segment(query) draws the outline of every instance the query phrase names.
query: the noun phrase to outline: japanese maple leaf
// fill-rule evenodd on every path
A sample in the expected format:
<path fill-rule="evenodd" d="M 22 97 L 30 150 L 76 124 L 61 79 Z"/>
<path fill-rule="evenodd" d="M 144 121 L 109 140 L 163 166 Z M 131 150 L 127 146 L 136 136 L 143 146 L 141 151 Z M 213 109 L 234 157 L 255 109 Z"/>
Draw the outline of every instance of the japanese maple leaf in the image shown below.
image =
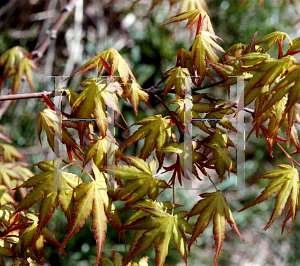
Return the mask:
<path fill-rule="evenodd" d="M 72 191 L 68 190 L 60 189 L 54 189 L 54 183 L 55 173 L 54 164 L 59 163 L 57 162 L 62 159 L 56 159 L 54 162 L 50 161 L 44 161 L 37 164 L 37 165 L 43 172 L 32 177 L 21 185 L 14 189 L 23 188 L 29 188 L 33 187 L 28 194 L 20 203 L 14 212 L 16 213 L 20 211 L 27 210 L 36 203 L 42 199 L 41 205 L 39 211 L 39 217 L 38 223 L 37 230 L 35 234 L 35 241 L 37 240 L 40 234 L 45 227 L 49 222 L 55 210 L 58 206 L 60 204 L 63 211 L 69 222 L 71 221 L 71 214 L 74 204 L 72 195 Z M 69 189 L 74 188 L 83 181 L 73 173 L 62 172 L 62 182 L 61 184 L 62 188 Z"/>
<path fill-rule="evenodd" d="M 150 107 L 152 108 L 152 106 L 149 101 L 149 95 L 145 92 L 142 89 L 138 83 L 134 80 L 133 81 L 131 85 L 130 83 L 130 86 L 125 87 L 125 89 L 122 96 L 126 101 L 128 98 L 133 107 L 136 115 L 137 117 L 138 110 L 139 100 L 141 100 Z"/>
<path fill-rule="evenodd" d="M 203 9 L 205 9 L 207 10 L 206 4 L 201 5 L 199 2 L 191 1 L 191 6 L 193 6 L 192 10 L 189 10 L 178 14 L 170 18 L 168 22 L 160 26 L 159 28 L 169 24 L 171 23 L 178 22 L 188 19 L 187 23 L 185 27 L 190 27 L 188 28 L 193 29 L 193 25 L 197 22 L 198 22 L 198 27 L 197 25 L 198 30 L 201 30 L 206 31 L 214 35 L 215 35 L 209 16 Z M 181 5 L 180 11 L 185 11 L 183 10 L 187 8 L 188 3 L 186 2 L 182 2 L 182 7 Z M 196 7 L 204 7 L 199 9 L 195 9 L 195 5 L 199 5 Z"/>
<path fill-rule="evenodd" d="M 98 76 L 99 76 L 103 68 L 104 67 L 105 67 L 109 75 L 112 76 L 118 71 L 121 83 L 127 88 L 129 87 L 130 83 L 130 78 L 132 79 L 131 80 L 137 82 L 125 59 L 114 49 L 109 49 L 102 52 L 91 59 L 83 65 L 77 70 L 73 73 L 71 75 L 69 78 L 75 74 L 78 73 L 78 75 L 81 74 L 90 69 L 97 66 L 98 68 Z M 111 66 L 108 65 L 108 61 L 110 62 Z"/>
<path fill-rule="evenodd" d="M 37 129 L 39 140 L 41 144 L 41 138 L 40 138 L 42 130 L 43 128 L 45 132 L 46 133 L 48 142 L 52 150 L 54 151 L 54 138 L 58 138 L 55 134 L 55 123 L 56 117 L 55 111 L 49 108 L 45 108 L 42 113 L 41 111 L 38 116 Z M 67 130 L 65 126 L 66 125 L 70 127 L 77 128 L 77 124 L 75 122 L 71 121 L 62 121 L 61 131 L 61 135 L 62 141 L 68 147 L 73 150 L 77 149 L 80 150 L 79 146 L 78 145 L 72 136 Z"/>
<path fill-rule="evenodd" d="M 83 169 L 87 163 L 93 158 L 95 164 L 99 167 L 100 167 L 106 164 L 107 143 L 108 140 L 107 137 L 100 139 L 96 139 L 91 142 L 87 147 L 87 150 L 84 156 L 85 158 L 85 160 L 83 164 Z"/>
<path fill-rule="evenodd" d="M 206 57 L 210 60 L 214 62 L 218 62 L 219 59 L 217 55 L 212 49 L 213 48 L 217 51 L 222 52 L 226 52 L 214 41 L 218 37 L 207 31 L 199 31 L 199 33 L 196 37 L 192 46 L 192 60 L 198 75 L 200 76 L 200 79 L 198 85 L 201 85 L 202 81 L 203 81 L 206 74 L 207 64 L 205 60 Z"/>
<path fill-rule="evenodd" d="M 19 46 L 15 46 L 4 53 L 0 56 L 0 67 L 4 65 L 4 69 L 2 77 L 0 79 L 0 93 L 1 91 L 4 80 L 9 78 L 14 75 L 14 79 L 12 89 L 13 94 L 17 93 L 22 80 L 22 76 L 25 75 L 30 86 L 33 92 L 35 92 L 34 82 L 33 79 L 31 69 L 38 71 L 40 71 L 39 69 L 32 60 L 28 58 L 29 54 L 25 49 Z"/>
<path fill-rule="evenodd" d="M 38 218 L 35 216 L 31 214 L 30 216 L 27 214 L 29 217 L 31 219 L 27 221 L 33 220 L 33 222 L 30 226 L 26 228 L 20 237 L 21 246 L 24 251 L 25 252 L 33 259 L 38 261 L 38 263 L 42 264 L 43 257 L 43 253 L 42 251 L 44 247 L 44 244 L 45 240 L 53 245 L 54 245 L 59 248 L 60 247 L 60 243 L 58 239 L 54 233 L 50 230 L 47 227 L 43 228 L 41 232 L 39 232 Z"/>
<path fill-rule="evenodd" d="M 269 221 L 263 230 L 267 230 L 275 221 L 279 217 L 283 210 L 289 197 L 289 200 L 287 206 L 287 211 L 289 208 L 289 212 L 286 216 L 286 219 L 292 217 L 292 221 L 287 235 L 288 235 L 293 225 L 295 218 L 299 192 L 299 175 L 297 169 L 289 165 L 281 164 L 277 165 L 280 169 L 269 172 L 258 177 L 247 183 L 253 182 L 259 179 L 266 179 L 277 178 L 273 181 L 262 191 L 260 196 L 253 202 L 240 210 L 238 211 L 242 211 L 251 207 L 268 199 L 274 194 L 279 191 L 276 199 L 275 206 Z M 287 220 L 283 223 L 285 224 Z"/>
<path fill-rule="evenodd" d="M 131 144 L 145 138 L 145 142 L 140 154 L 140 158 L 147 159 L 155 148 L 158 149 L 166 146 L 168 141 L 168 136 L 172 138 L 174 142 L 176 142 L 176 138 L 171 128 L 171 119 L 167 118 L 164 118 L 160 115 L 156 115 L 152 117 L 145 118 L 137 122 L 132 125 L 143 125 L 138 130 L 134 132 L 132 136 L 127 139 L 122 147 L 120 152 L 122 153 L 125 148 Z M 159 162 L 159 168 L 161 168 L 163 161 L 164 155 L 156 150 L 156 154 Z"/>
<path fill-rule="evenodd" d="M 96 123 L 99 129 L 101 136 L 104 137 L 106 136 L 107 125 L 106 108 L 107 106 L 111 108 L 120 113 L 118 106 L 118 99 L 115 90 L 121 89 L 120 84 L 116 83 L 106 85 L 106 84 L 97 83 L 95 78 L 88 78 L 81 83 L 80 86 L 85 88 L 80 94 L 74 103 L 72 107 L 73 112 L 78 106 L 78 110 L 76 114 L 76 118 L 83 118 L 88 119 L 79 123 L 78 128 L 81 148 L 83 144 L 83 135 L 85 130 L 88 126 L 90 122 L 87 120 L 90 118 L 96 118 Z M 112 95 L 112 99 L 108 96 Z"/>
<path fill-rule="evenodd" d="M 198 162 L 207 159 L 207 157 L 200 153 L 195 151 L 196 147 L 196 142 L 194 141 L 184 141 L 186 142 L 178 143 L 173 143 L 164 148 L 158 150 L 164 153 L 175 153 L 178 155 L 178 159 L 174 165 L 168 167 L 164 167 L 165 170 L 170 171 L 174 169 L 177 173 L 178 178 L 180 185 L 182 185 L 181 174 L 185 176 L 191 180 L 191 178 L 187 176 L 185 169 L 189 170 L 192 173 L 197 177 L 197 179 L 201 180 L 196 170 L 195 165 L 199 166 Z M 187 157 L 187 156 L 190 156 L 190 165 Z M 175 176 L 175 171 L 173 176 L 174 178 Z"/>
<path fill-rule="evenodd" d="M 218 173 L 220 182 L 222 183 L 224 174 L 225 174 L 225 171 L 228 171 L 228 175 L 230 178 L 230 172 L 235 173 L 236 173 L 236 165 L 234 161 L 232 160 L 229 152 L 227 147 L 222 147 L 216 143 L 210 143 L 206 145 L 206 146 L 211 148 L 213 152 L 213 156 L 212 157 L 208 162 L 210 164 L 214 164 L 216 172 Z"/>
<path fill-rule="evenodd" d="M 203 233 L 212 217 L 213 215 L 213 231 L 216 248 L 215 252 L 214 265 L 217 266 L 217 261 L 222 247 L 225 236 L 226 224 L 226 220 L 230 225 L 237 233 L 243 241 L 244 241 L 237 227 L 229 207 L 226 199 L 220 190 L 212 193 L 203 193 L 198 196 L 204 197 L 194 206 L 188 215 L 188 219 L 192 216 L 199 214 L 197 221 L 193 229 L 191 239 L 189 243 L 189 251 L 192 244 L 197 238 L 201 234 Z"/>
<path fill-rule="evenodd" d="M 18 187 L 18 191 L 22 197 L 23 199 L 27 193 L 25 189 L 20 187 L 17 186 L 19 186 L 30 177 L 34 176 L 33 175 L 33 174 L 30 170 L 25 167 L 29 165 L 29 164 L 22 162 L 17 162 L 5 163 L 0 161 L 0 183 L 5 185 L 10 192 L 12 197 L 14 197 L 15 193 L 16 192 L 11 189 Z"/>
<path fill-rule="evenodd" d="M 176 67 L 169 70 L 165 73 L 162 75 L 169 75 L 169 77 L 166 82 L 164 89 L 164 101 L 166 97 L 166 96 L 174 85 L 175 85 L 175 91 L 178 96 L 183 97 L 184 97 L 184 89 L 187 81 L 188 82 L 189 82 L 187 78 L 190 74 L 189 75 L 189 70 L 186 68 L 182 68 L 179 66 L 180 67 Z"/>
<path fill-rule="evenodd" d="M 155 200 L 158 194 L 158 188 L 168 186 L 164 180 L 158 180 L 155 176 L 156 162 L 154 158 L 148 163 L 142 159 L 130 156 L 124 157 L 128 159 L 134 166 L 126 166 L 119 165 L 115 167 L 115 175 L 116 179 L 128 180 L 124 187 L 124 189 L 117 192 L 115 196 L 117 200 L 127 200 L 125 207 L 128 207 L 129 205 L 134 203 L 142 198 L 143 198 L 147 193 L 150 199 Z"/>
<path fill-rule="evenodd" d="M 188 214 L 188 211 L 181 211 L 176 214 L 171 214 L 159 208 L 147 207 L 140 207 L 139 209 L 150 214 L 150 216 L 147 216 L 126 224 L 122 229 L 125 230 L 137 230 L 136 234 L 133 241 L 133 246 L 131 246 L 129 253 L 125 261 L 121 266 L 126 266 L 128 262 L 149 248 L 154 243 L 155 253 L 156 251 L 155 266 L 163 266 L 168 253 L 168 248 L 171 237 L 173 234 L 173 240 L 178 251 L 183 258 L 187 266 L 187 255 L 185 243 L 187 240 L 185 233 L 191 234 L 192 228 L 190 224 L 185 219 Z"/>
<path fill-rule="evenodd" d="M 92 220 L 91 227 L 94 232 L 94 236 L 96 240 L 97 248 L 97 256 L 95 264 L 97 266 L 99 263 L 106 236 L 107 226 L 107 221 L 109 221 L 117 231 L 121 226 L 121 222 L 117 210 L 108 197 L 105 177 L 103 172 L 100 172 L 96 165 L 92 161 L 92 167 L 95 178 L 93 181 L 87 183 L 83 183 L 76 187 L 74 191 L 74 202 L 77 202 L 72 215 L 72 219 L 67 229 L 69 230 L 59 250 L 61 253 L 65 245 L 84 224 L 86 219 L 92 214 Z"/>

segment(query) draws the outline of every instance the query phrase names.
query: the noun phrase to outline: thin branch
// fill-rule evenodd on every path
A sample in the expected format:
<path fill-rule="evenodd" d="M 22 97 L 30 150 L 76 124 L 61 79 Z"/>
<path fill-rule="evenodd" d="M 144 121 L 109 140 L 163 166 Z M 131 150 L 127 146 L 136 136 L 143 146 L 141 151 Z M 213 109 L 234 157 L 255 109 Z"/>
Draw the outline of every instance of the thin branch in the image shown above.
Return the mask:
<path fill-rule="evenodd" d="M 219 101 L 220 99 L 214 97 L 207 94 L 202 97 L 210 101 Z M 255 114 L 255 111 L 252 109 L 245 107 L 244 106 L 243 110 L 251 114 L 252 116 L 253 118 Z M 232 107 L 237 108 L 237 103 L 232 103 Z"/>
<path fill-rule="evenodd" d="M 12 94 L 0 96 L 0 101 L 17 100 L 23 99 L 38 98 L 43 98 L 42 96 L 43 94 L 49 97 L 52 92 L 44 91 L 45 92 L 34 93 L 16 94 Z"/>
<path fill-rule="evenodd" d="M 34 55 L 32 59 L 35 63 L 40 59 L 48 48 L 51 42 L 51 39 L 55 39 L 57 35 L 58 30 L 59 30 L 69 16 L 73 10 L 75 6 L 77 0 L 70 0 L 68 4 L 65 6 L 57 20 L 50 29 L 47 34 L 47 35 L 43 41 L 39 44 L 38 44 L 36 48 L 32 53 Z"/>
<path fill-rule="evenodd" d="M 224 80 L 220 81 L 214 83 L 199 87 L 193 88 L 192 87 L 192 91 L 204 90 L 205 89 L 219 85 L 225 82 L 224 81 Z M 144 89 L 144 91 L 148 92 L 147 91 L 152 88 L 152 92 L 152 93 L 156 94 L 159 93 L 163 93 L 164 91 L 164 89 L 153 89 L 154 88 L 155 88 L 163 82 L 168 76 L 165 77 L 165 78 L 161 80 L 158 84 L 148 89 Z M 175 93 L 175 90 L 170 90 L 169 93 Z"/>

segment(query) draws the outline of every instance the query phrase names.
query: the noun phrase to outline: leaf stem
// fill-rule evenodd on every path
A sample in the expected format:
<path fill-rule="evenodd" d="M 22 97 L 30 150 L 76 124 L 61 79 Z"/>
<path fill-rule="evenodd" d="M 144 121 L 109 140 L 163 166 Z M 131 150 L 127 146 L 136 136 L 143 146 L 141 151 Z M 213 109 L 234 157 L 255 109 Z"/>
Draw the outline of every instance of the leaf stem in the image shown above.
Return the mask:
<path fill-rule="evenodd" d="M 299 168 L 300 166 L 300 164 L 295 161 L 283 148 L 275 139 L 275 142 L 277 145 L 286 155 L 291 161 L 293 163 L 294 162 Z"/>
<path fill-rule="evenodd" d="M 215 187 L 216 191 L 218 191 L 218 190 L 215 184 L 212 180 L 208 174 L 209 181 L 210 180 L 214 187 Z"/>

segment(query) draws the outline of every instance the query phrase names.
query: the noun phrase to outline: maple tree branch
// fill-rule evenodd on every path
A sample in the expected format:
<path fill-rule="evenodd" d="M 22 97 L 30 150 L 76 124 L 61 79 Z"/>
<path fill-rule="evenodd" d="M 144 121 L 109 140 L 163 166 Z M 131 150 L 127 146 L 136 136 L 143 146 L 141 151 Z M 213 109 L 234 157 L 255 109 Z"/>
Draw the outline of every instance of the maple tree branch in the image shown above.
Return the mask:
<path fill-rule="evenodd" d="M 77 0 L 70 0 L 69 2 L 64 8 L 61 12 L 60 15 L 56 21 L 51 28 L 47 31 L 47 35 L 43 41 L 41 43 L 37 44 L 36 49 L 31 53 L 33 56 L 32 60 L 33 60 L 35 64 L 38 60 L 40 60 L 43 55 L 48 48 L 51 42 L 51 39 L 55 39 L 57 37 L 57 33 L 58 31 L 72 12 L 75 6 Z"/>
<path fill-rule="evenodd" d="M 45 92 L 34 93 L 16 94 L 11 94 L 0 96 L 0 101 L 17 100 L 23 99 L 38 98 L 42 98 L 42 94 L 43 94 L 49 97 L 52 92 L 43 91 Z"/>
<path fill-rule="evenodd" d="M 167 76 L 166 76 L 159 82 L 154 86 L 150 88 L 143 90 L 147 92 L 152 88 L 151 93 L 155 94 L 159 93 L 163 93 L 164 91 L 164 89 L 153 89 L 156 88 L 164 81 L 169 77 Z M 212 87 L 222 84 L 225 80 L 223 80 L 211 84 L 205 85 L 200 87 L 192 88 L 192 91 L 203 90 Z M 173 90 L 170 90 L 169 93 L 175 93 L 175 92 L 174 88 Z"/>
<path fill-rule="evenodd" d="M 168 111 L 170 116 L 173 116 L 174 115 L 173 112 L 166 104 L 160 97 L 155 94 L 153 95 L 162 105 L 163 103 L 163 105 L 167 110 Z"/>
<path fill-rule="evenodd" d="M 57 33 L 66 20 L 69 16 L 73 10 L 75 6 L 77 0 L 70 0 L 69 2 L 64 8 L 61 12 L 60 15 L 56 21 L 50 29 L 48 30 L 47 35 L 43 41 L 36 46 L 35 50 L 31 52 L 32 57 L 31 60 L 35 63 L 36 63 L 41 59 L 45 52 L 48 48 L 51 42 L 51 39 L 55 39 L 57 37 Z M 10 100 L 9 102 L 3 103 L 1 104 L 0 109 L 0 119 L 8 107 L 12 99 L 4 99 L 6 100 Z M 41 97 L 33 96 L 35 97 L 19 98 L 15 98 L 18 99 L 39 98 Z M 4 101 L 1 95 L 0 100 L 0 101 Z M 10 96 L 11 92 L 7 95 L 5 96 Z"/>
<path fill-rule="evenodd" d="M 206 94 L 203 98 L 204 98 L 210 101 L 219 101 L 220 99 L 214 97 Z M 245 107 L 244 106 L 243 110 L 251 114 L 252 116 L 253 118 L 255 114 L 255 111 L 252 109 Z M 233 104 L 232 107 L 237 108 L 237 103 L 231 103 Z"/>

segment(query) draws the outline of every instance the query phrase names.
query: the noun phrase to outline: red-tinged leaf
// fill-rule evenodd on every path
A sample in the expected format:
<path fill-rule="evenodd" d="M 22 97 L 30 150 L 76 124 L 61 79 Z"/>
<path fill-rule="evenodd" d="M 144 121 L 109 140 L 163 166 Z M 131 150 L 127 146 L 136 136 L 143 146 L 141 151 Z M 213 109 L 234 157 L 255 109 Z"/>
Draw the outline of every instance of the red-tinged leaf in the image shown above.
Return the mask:
<path fill-rule="evenodd" d="M 187 266 L 187 254 L 185 246 L 185 240 L 186 238 L 185 233 L 191 233 L 192 229 L 189 223 L 185 219 L 188 213 L 185 211 L 180 212 L 176 215 L 172 215 L 158 207 L 159 208 L 147 207 L 145 206 L 138 209 L 150 214 L 144 217 L 136 219 L 128 218 L 132 221 L 125 221 L 125 225 L 123 226 L 123 230 L 137 230 L 134 239 L 133 244 L 125 261 L 122 265 L 125 266 L 130 261 L 137 256 L 150 247 L 153 242 L 156 254 L 155 263 L 156 266 L 163 266 L 168 252 L 168 248 L 171 236 L 173 235 L 173 240 L 178 251 L 185 261 Z"/>
<path fill-rule="evenodd" d="M 291 46 L 286 53 L 285 56 L 288 55 L 293 55 L 300 52 L 299 50 L 297 50 L 300 46 L 300 37 L 297 38 L 292 41 L 292 45 Z"/>
<path fill-rule="evenodd" d="M 120 89 L 120 84 L 111 83 L 107 85 L 98 83 L 97 84 L 96 79 L 92 78 L 88 78 L 79 85 L 86 88 L 81 92 L 79 96 L 74 103 L 72 108 L 74 112 L 77 108 L 79 106 L 76 117 L 85 119 L 92 118 L 96 118 L 96 123 L 99 129 L 101 136 L 104 137 L 106 136 L 107 125 L 106 116 L 106 109 L 108 105 L 111 108 L 120 113 L 118 106 L 118 99 L 115 90 Z M 78 122 L 78 129 L 81 148 L 83 145 L 83 136 L 85 131 L 89 124 L 89 121 L 85 120 L 86 121 Z M 111 99 L 110 95 L 112 95 L 114 99 Z"/>
<path fill-rule="evenodd" d="M 134 125 L 143 125 L 138 130 L 134 132 L 132 136 L 126 140 L 122 147 L 120 152 L 122 153 L 125 148 L 131 144 L 145 138 L 145 142 L 143 147 L 141 151 L 140 158 L 147 159 L 150 155 L 154 149 L 158 149 L 167 146 L 168 136 L 173 138 L 172 139 L 176 141 L 175 135 L 172 131 L 171 126 L 171 119 L 164 118 L 160 115 L 156 115 L 152 117 L 145 118 L 133 124 Z M 160 169 L 164 158 L 158 155 L 159 165 Z"/>
<path fill-rule="evenodd" d="M 297 201 L 298 196 L 299 192 L 299 176 L 297 170 L 291 166 L 283 164 L 276 165 L 282 169 L 272 171 L 262 175 L 251 181 L 251 183 L 261 178 L 264 179 L 278 178 L 273 181 L 262 191 L 260 196 L 253 202 L 240 210 L 238 211 L 242 211 L 266 200 L 274 194 L 279 191 L 276 199 L 275 206 L 269 221 L 265 227 L 264 230 L 268 229 L 280 215 L 285 206 L 287 202 L 288 198 L 290 198 L 288 205 L 291 209 L 292 223 L 293 224 L 295 218 Z"/>
<path fill-rule="evenodd" d="M 129 99 L 130 102 L 133 106 L 136 116 L 137 116 L 138 112 L 139 99 L 140 100 L 142 101 L 150 107 L 152 108 L 152 106 L 149 101 L 149 97 L 147 93 L 143 91 L 139 84 L 135 81 L 133 81 L 131 85 L 124 89 L 122 97 L 126 100 Z"/>
<path fill-rule="evenodd" d="M 279 39 L 281 43 L 287 37 L 289 44 L 289 48 L 291 47 L 292 43 L 292 42 L 287 34 L 283 32 L 276 31 L 276 32 L 271 33 L 261 38 L 255 42 L 256 45 L 259 44 L 263 43 L 268 42 L 264 50 L 265 52 L 269 50 L 277 40 L 278 39 Z"/>
<path fill-rule="evenodd" d="M 170 21 L 158 27 L 158 28 L 162 27 L 171 23 L 178 22 L 188 19 L 187 23 L 185 27 L 193 28 L 192 27 L 193 25 L 198 22 L 198 27 L 200 30 L 207 31 L 213 34 L 215 34 L 209 17 L 205 11 L 202 9 L 206 9 L 204 8 L 200 8 L 200 6 L 194 7 L 196 6 L 194 6 L 189 10 L 185 11 L 187 8 L 183 2 L 182 5 L 180 9 L 180 13 L 168 19 Z M 195 5 L 199 5 L 199 2 L 193 2 L 193 6 L 195 3 Z M 181 12 L 184 11 L 186 12 Z"/>
<path fill-rule="evenodd" d="M 84 168 L 87 163 L 92 159 L 93 159 L 94 163 L 99 167 L 105 165 L 106 163 L 107 143 L 108 140 L 106 136 L 105 138 L 99 139 L 97 139 L 92 142 L 87 146 L 87 150 L 84 157 L 85 157 L 83 168 Z"/>
<path fill-rule="evenodd" d="M 15 159 L 24 160 L 27 158 L 22 155 L 22 154 L 18 152 L 16 148 L 11 145 L 2 143 L 0 143 L 0 154 L 2 157 L 1 159 L 5 162 L 12 162 L 14 158 Z"/>
<path fill-rule="evenodd" d="M 164 184 L 160 184 L 154 175 L 156 163 L 154 158 L 149 164 L 142 159 L 134 157 L 129 156 L 127 157 L 134 166 L 115 166 L 115 178 L 118 180 L 128 180 L 124 187 L 124 189 L 119 191 L 114 195 L 117 200 L 126 200 L 127 202 L 125 208 L 134 203 L 142 198 L 143 198 L 147 193 L 150 199 L 155 200 L 158 194 L 158 190 L 159 186 L 166 186 L 165 181 Z"/>
<path fill-rule="evenodd" d="M 171 69 L 162 75 L 169 75 L 171 76 L 167 79 L 164 90 L 164 99 L 174 85 L 175 85 L 175 89 L 176 95 L 181 96 L 179 97 L 184 97 L 184 90 L 187 76 L 189 76 L 190 75 L 188 69 L 186 68 L 181 68 L 180 66 Z"/>
<path fill-rule="evenodd" d="M 81 74 L 90 69 L 96 66 L 98 66 L 98 76 L 99 76 L 104 66 L 110 75 L 115 75 L 116 71 L 118 71 L 120 77 L 125 87 L 128 88 L 130 84 L 128 83 L 130 82 L 129 78 L 130 76 L 133 81 L 137 81 L 136 80 L 133 74 L 128 65 L 121 55 L 114 49 L 110 49 L 102 52 L 91 59 L 73 73 L 71 75 L 69 78 L 73 76 L 75 74 Z M 107 60 L 109 60 L 111 67 L 107 64 Z"/>
<path fill-rule="evenodd" d="M 68 227 L 68 233 L 63 242 L 59 250 L 61 253 L 66 244 L 80 229 L 84 225 L 85 221 L 92 214 L 92 222 L 91 227 L 94 232 L 95 237 L 97 246 L 97 256 L 96 260 L 95 265 L 98 265 L 101 257 L 101 253 L 104 245 L 106 235 L 107 227 L 107 220 L 112 218 L 112 212 L 116 213 L 113 217 L 115 220 L 113 225 L 118 225 L 118 228 L 122 224 L 119 217 L 117 214 L 116 209 L 111 207 L 112 204 L 108 197 L 107 193 L 107 189 L 106 182 L 104 177 L 104 173 L 101 173 L 95 164 L 92 161 L 92 166 L 95 178 L 95 180 L 87 183 L 83 183 L 76 187 L 74 193 L 74 202 L 77 202 L 73 213 L 72 220 Z"/>
<path fill-rule="evenodd" d="M 236 225 L 231 212 L 228 206 L 226 199 L 220 190 L 216 192 L 212 193 L 207 193 L 199 194 L 202 198 L 192 209 L 188 215 L 188 218 L 200 214 L 195 225 L 192 232 L 192 237 L 188 245 L 189 249 L 198 236 L 203 233 L 212 217 L 213 215 L 213 232 L 215 241 L 216 249 L 215 255 L 214 264 L 216 266 L 218 258 L 220 252 L 225 238 L 226 220 L 230 225 L 237 233 L 240 237 L 243 241 L 243 239 Z"/>
<path fill-rule="evenodd" d="M 56 119 L 55 114 L 56 116 L 55 111 L 48 108 L 43 110 L 45 111 L 39 113 L 38 117 L 37 130 L 40 142 L 41 144 L 40 134 L 41 136 L 42 128 L 43 128 L 47 136 L 47 139 L 49 144 L 53 151 L 54 151 L 54 138 L 58 138 L 55 135 L 55 128 L 54 124 Z M 63 125 L 63 122 L 62 125 L 61 129 L 62 133 L 61 138 L 62 136 L 62 142 L 68 146 L 73 150 L 77 149 L 80 150 L 80 149 L 73 137 L 71 135 Z"/>
<path fill-rule="evenodd" d="M 195 151 L 196 147 L 196 144 L 193 140 L 192 142 L 186 141 L 187 142 L 177 143 L 173 143 L 167 146 L 168 147 L 161 148 L 158 150 L 164 153 L 177 153 L 179 158 L 179 166 L 180 164 L 179 170 L 184 176 L 184 173 L 185 169 L 189 171 L 194 174 L 197 178 L 197 179 L 201 180 L 201 179 L 198 174 L 195 167 L 195 164 L 200 161 L 204 161 L 207 157 L 200 153 Z M 186 154 L 185 153 L 185 152 L 188 148 L 189 151 L 192 151 L 190 159 L 191 165 L 187 163 L 186 163 L 188 159 Z M 163 167 L 168 171 L 172 170 L 177 167 L 175 167 L 176 163 L 172 166 L 168 168 L 169 167 Z M 180 178 L 179 181 L 180 185 L 182 185 Z"/>
<path fill-rule="evenodd" d="M 212 49 L 213 48 L 218 51 L 222 52 L 226 52 L 215 42 L 216 36 L 206 31 L 200 31 L 198 35 L 196 37 L 192 46 L 192 58 L 195 69 L 197 72 L 197 74 L 200 78 L 198 86 L 199 84 L 200 86 L 206 74 L 206 67 L 205 57 L 214 62 L 218 62 L 219 59 L 217 55 Z"/>
<path fill-rule="evenodd" d="M 35 230 L 36 230 L 35 235 L 32 240 L 34 240 L 32 244 L 34 245 L 40 235 L 45 227 L 49 222 L 55 210 L 58 206 L 58 199 L 59 199 L 62 209 L 65 213 L 69 221 L 69 218 L 67 210 L 66 205 L 72 205 L 70 198 L 68 200 L 65 190 L 54 190 L 54 183 L 55 175 L 53 165 L 47 169 L 45 161 L 43 165 L 45 171 L 43 173 L 36 175 L 32 177 L 27 181 L 23 183 L 20 187 L 27 188 L 33 187 L 25 198 L 21 202 L 16 209 L 14 213 L 16 213 L 20 211 L 29 209 L 33 205 L 43 198 L 39 213 L 38 221 L 38 225 Z M 73 188 L 77 186 L 82 181 L 75 175 L 70 173 L 62 172 L 62 188 Z"/>
<path fill-rule="evenodd" d="M 0 81 L 0 93 L 2 88 L 4 81 L 12 76 L 17 74 L 19 70 L 20 66 L 20 62 L 24 55 L 28 54 L 28 52 L 23 48 L 19 46 L 16 46 L 12 48 L 3 53 L 0 57 L 0 67 L 4 66 L 2 78 L 1 76 Z"/>
<path fill-rule="evenodd" d="M 102 62 L 102 63 L 109 75 L 111 75 L 111 69 L 107 62 L 105 60 L 102 56 L 99 56 L 99 57 Z"/>
<path fill-rule="evenodd" d="M 206 62 L 208 62 L 221 78 L 224 79 L 228 78 L 229 75 L 233 75 L 234 71 L 234 68 L 232 66 L 219 63 L 217 63 L 208 59 L 205 59 Z"/>
<path fill-rule="evenodd" d="M 17 68 L 18 68 L 18 70 L 14 78 L 14 80 L 12 88 L 12 92 L 13 94 L 18 93 L 19 87 L 20 86 L 23 74 L 27 77 L 27 80 L 30 86 L 32 91 L 35 92 L 35 90 L 33 78 L 31 70 L 32 69 L 39 71 L 41 70 L 36 66 L 34 62 L 28 58 L 26 58 L 26 57 L 21 59 Z"/>
<path fill-rule="evenodd" d="M 55 106 L 53 102 L 44 94 L 42 94 L 42 96 L 44 100 L 48 107 L 49 108 L 53 110 L 54 110 Z"/>
<path fill-rule="evenodd" d="M 246 52 L 250 51 L 249 50 L 250 48 L 252 53 L 253 52 L 255 51 L 255 47 L 254 43 L 255 43 L 258 32 L 257 30 L 254 34 L 250 43 L 247 47 L 245 51 Z"/>

